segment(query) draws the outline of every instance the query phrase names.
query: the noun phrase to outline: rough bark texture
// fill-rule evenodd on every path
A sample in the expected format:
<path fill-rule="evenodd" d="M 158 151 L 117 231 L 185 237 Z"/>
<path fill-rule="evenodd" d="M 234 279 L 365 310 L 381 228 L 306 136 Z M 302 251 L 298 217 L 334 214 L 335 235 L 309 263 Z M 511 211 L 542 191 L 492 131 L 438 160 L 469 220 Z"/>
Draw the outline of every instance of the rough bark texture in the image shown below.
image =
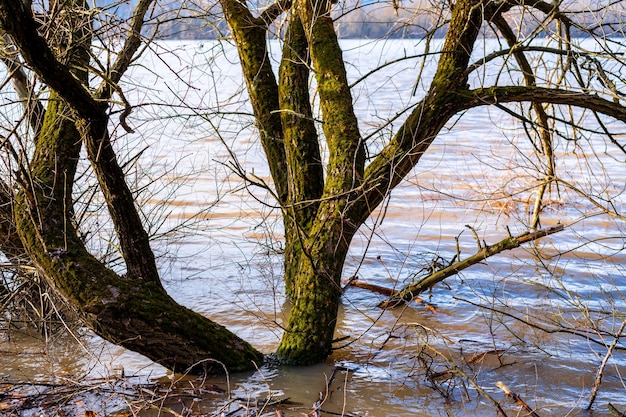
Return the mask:
<path fill-rule="evenodd" d="M 52 50 L 36 31 L 31 13 L 12 1 L 0 1 L 0 22 L 12 36 L 26 60 L 53 89 L 27 177 L 20 182 L 23 186 L 16 197 L 14 210 L 16 229 L 28 255 L 51 286 L 74 307 L 87 325 L 105 339 L 140 353 L 173 370 L 184 371 L 192 367 L 197 371 L 223 371 L 222 364 L 232 371 L 250 369 L 263 358 L 253 347 L 221 326 L 178 304 L 167 295 L 160 283 L 152 253 L 129 190 L 108 139 L 107 118 L 102 107 L 86 89 L 91 29 L 85 0 L 74 0 L 68 7 L 67 19 L 75 19 L 64 27 L 79 28 L 62 39 L 63 49 Z M 81 139 L 87 144 L 87 150 L 99 180 L 118 233 L 129 273 L 125 277 L 118 276 L 87 252 L 72 222 L 72 189 L 76 167 L 81 148 Z M 46 49 L 38 56 L 32 49 L 40 45 Z M 16 27 L 8 21 L 16 17 L 23 27 Z M 55 83 L 55 75 L 66 80 L 67 85 Z M 89 109 L 81 108 L 81 104 L 92 105 Z M 58 60 L 61 56 L 68 64 L 64 65 Z"/>
<path fill-rule="evenodd" d="M 284 363 L 297 365 L 317 363 L 324 360 L 331 352 L 332 344 L 341 294 L 340 279 L 350 240 L 356 230 L 345 225 L 337 220 L 341 215 L 343 203 L 335 201 L 331 202 L 323 201 L 309 236 L 305 241 L 303 253 L 300 257 L 295 284 L 295 294 L 291 311 L 277 354 Z"/>
<path fill-rule="evenodd" d="M 284 362 L 295 364 L 315 363 L 324 359 L 330 354 L 341 294 L 340 281 L 346 254 L 356 229 L 347 215 L 347 209 L 353 199 L 362 179 L 365 159 L 365 152 L 354 111 L 342 54 L 330 14 L 331 2 L 312 2 L 305 0 L 299 0 L 294 4 L 295 12 L 302 23 L 309 46 L 312 66 L 315 70 L 321 111 L 324 122 L 322 127 L 329 151 L 329 157 L 323 193 L 309 233 L 304 242 L 298 265 L 291 313 L 277 353 Z"/>
<path fill-rule="evenodd" d="M 284 137 L 284 144 L 287 161 L 288 202 L 284 209 L 285 229 L 284 277 L 287 297 L 295 297 L 295 282 L 298 272 L 299 258 L 302 254 L 303 242 L 309 234 L 323 191 L 324 182 L 323 169 L 316 128 L 313 121 L 309 91 L 309 68 L 310 64 L 308 44 L 300 18 L 296 14 L 291 14 L 279 71 L 279 104 Z"/>

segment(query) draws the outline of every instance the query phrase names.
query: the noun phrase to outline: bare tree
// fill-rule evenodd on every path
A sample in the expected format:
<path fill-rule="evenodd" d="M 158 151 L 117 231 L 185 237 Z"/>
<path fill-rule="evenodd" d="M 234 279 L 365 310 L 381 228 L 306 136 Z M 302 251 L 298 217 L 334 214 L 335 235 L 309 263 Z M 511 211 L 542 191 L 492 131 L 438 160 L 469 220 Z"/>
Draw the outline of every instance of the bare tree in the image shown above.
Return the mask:
<path fill-rule="evenodd" d="M 239 170 L 245 180 L 269 189 L 281 209 L 285 234 L 284 273 L 287 294 L 294 304 L 276 355 L 288 364 L 309 364 L 324 360 L 331 352 L 340 299 L 343 266 L 354 235 L 370 216 L 390 197 L 390 193 L 415 168 L 445 127 L 454 129 L 454 119 L 474 107 L 491 106 L 516 117 L 527 129 L 542 177 L 533 185 L 537 197 L 528 227 L 536 234 L 546 196 L 559 185 L 578 191 L 606 213 L 622 216 L 611 204 L 557 176 L 554 138 L 587 132 L 588 116 L 595 119 L 594 129 L 618 152 L 625 152 L 611 122 L 626 122 L 626 109 L 621 103 L 623 65 L 607 32 L 622 29 L 617 18 L 623 2 L 589 8 L 566 3 L 476 0 L 459 0 L 449 5 L 421 6 L 434 22 L 423 34 L 428 52 L 414 59 L 437 59 L 434 77 L 426 81 L 417 68 L 415 76 L 424 93 L 414 105 L 399 109 L 376 130 L 367 134 L 358 117 L 333 14 L 333 1 L 278 1 L 259 11 L 237 0 L 219 1 L 238 52 L 256 124 L 273 182 L 267 185 Z M 137 210 L 135 199 L 111 143 L 112 101 L 121 103 L 119 123 L 129 130 L 125 120 L 132 109 L 119 83 L 142 49 L 141 31 L 153 1 L 138 1 L 119 51 L 105 43 L 106 52 L 115 58 L 109 63 L 94 56 L 94 13 L 84 0 L 33 4 L 2 0 L 0 4 L 0 24 L 21 56 L 10 63 L 35 72 L 49 91 L 42 126 L 27 143 L 17 129 L 7 132 L 3 148 L 20 170 L 4 179 L 7 185 L 7 208 L 20 241 L 11 247 L 21 247 L 50 285 L 79 310 L 84 323 L 106 339 L 139 352 L 173 369 L 186 368 L 208 357 L 220 361 L 233 370 L 248 368 L 262 357 L 250 345 L 218 325 L 175 303 L 162 288 L 146 228 Z M 117 234 L 126 269 L 124 276 L 114 273 L 87 251 L 74 226 L 72 188 L 82 145 L 86 149 Z M 274 71 L 268 45 L 269 36 L 280 37 L 282 48 L 278 75 Z M 501 48 L 476 57 L 481 38 L 496 37 L 502 40 Z M 573 34 L 589 36 L 603 49 L 601 53 L 589 52 L 574 42 Z M 540 34 L 557 37 L 555 45 L 539 46 L 533 42 Z M 400 125 L 387 139 L 375 140 L 377 134 L 397 121 Z M 2 229 L 6 241 L 15 242 L 13 229 Z M 430 51 L 435 36 L 443 36 L 441 46 Z M 537 52 L 546 56 L 536 66 L 531 59 Z M 89 73 L 94 73 L 97 83 L 89 86 Z M 32 106 L 25 106 L 28 116 L 34 112 Z M 327 146 L 327 157 L 319 148 Z"/>
<path fill-rule="evenodd" d="M 583 33 L 606 45 L 603 60 L 616 61 L 605 32 L 616 23 L 614 14 L 600 24 L 588 25 L 577 16 L 589 17 L 584 9 L 569 10 L 563 5 L 533 2 L 456 1 L 450 9 L 442 7 L 438 12 L 445 22 L 445 39 L 439 51 L 437 69 L 421 100 L 412 109 L 398 109 L 398 113 L 411 111 L 390 140 L 381 146 L 372 144 L 372 136 L 363 137 L 354 111 L 352 95 L 332 15 L 332 2 L 277 2 L 257 14 L 239 1 L 222 0 L 222 6 L 236 43 L 260 135 L 274 179 L 276 197 L 282 208 L 286 233 L 285 274 L 287 293 L 293 300 L 293 308 L 277 354 L 287 363 L 309 363 L 321 360 L 330 352 L 340 294 L 340 280 L 344 261 L 352 239 L 358 229 L 417 164 L 441 131 L 456 116 L 477 106 L 493 106 L 515 115 L 538 133 L 535 145 L 545 162 L 545 178 L 540 185 L 532 228 L 537 228 L 544 192 L 557 180 L 554 171 L 552 136 L 557 132 L 549 123 L 559 121 L 556 116 L 549 117 L 544 108 L 576 107 L 622 121 L 626 120 L 615 75 L 606 74 L 601 85 L 580 79 L 582 60 L 595 59 L 577 48 L 572 39 L 572 32 Z M 542 50 L 555 59 L 542 61 L 560 64 L 557 68 L 531 67 L 526 54 L 539 50 L 532 43 L 533 33 L 548 33 L 554 25 L 558 26 L 559 44 Z M 273 20 L 281 13 L 287 13 L 278 81 L 272 70 L 266 42 Z M 471 58 L 481 36 L 501 37 L 507 44 L 473 63 Z M 507 74 L 521 70 L 522 77 L 506 82 L 482 78 L 480 71 L 505 56 L 504 66 L 495 69 Z M 320 116 L 313 114 L 310 104 L 313 98 L 309 76 L 314 76 Z M 531 103 L 530 116 L 505 105 L 514 103 Z M 322 140 L 328 148 L 328 160 L 321 164 L 319 150 Z M 439 26 L 437 22 L 425 38 L 428 43 Z M 525 16 L 518 28 L 511 25 L 518 15 Z M 566 120 L 565 125 L 579 126 L 582 121 Z M 321 129 L 316 129 L 315 118 L 321 118 Z M 559 76 L 546 78 L 554 70 Z M 431 14 L 432 6 L 422 5 Z M 624 148 L 614 140 L 617 150 Z"/>

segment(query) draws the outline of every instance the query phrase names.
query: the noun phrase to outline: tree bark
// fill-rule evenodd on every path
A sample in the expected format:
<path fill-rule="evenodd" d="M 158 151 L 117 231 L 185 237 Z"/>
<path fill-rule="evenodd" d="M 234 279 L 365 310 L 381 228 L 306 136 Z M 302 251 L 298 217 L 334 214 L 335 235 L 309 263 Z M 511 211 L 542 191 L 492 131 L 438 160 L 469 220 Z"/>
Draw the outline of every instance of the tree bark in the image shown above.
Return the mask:
<path fill-rule="evenodd" d="M 79 19 L 66 27 L 81 28 L 79 33 L 66 34 L 68 66 L 64 66 L 34 28 L 31 11 L 19 8 L 18 2 L 3 0 L 0 4 L 0 22 L 14 38 L 16 44 L 28 62 L 52 88 L 42 127 L 28 173 L 15 199 L 14 213 L 17 232 L 28 255 L 49 284 L 74 308 L 87 326 L 107 340 L 135 351 L 175 371 L 223 371 L 222 364 L 230 371 L 250 370 L 263 356 L 250 345 L 223 327 L 178 304 L 168 296 L 159 281 L 153 254 L 147 242 L 147 235 L 140 222 L 129 190 L 109 142 L 106 115 L 87 89 L 91 25 L 83 20 L 89 15 L 85 1 L 74 0 L 68 10 L 81 12 L 65 14 L 70 18 Z M 121 240 L 129 272 L 126 276 L 118 276 L 90 254 L 79 237 L 72 221 L 72 188 L 83 137 L 101 185 Z M 32 51 L 37 44 L 46 48 L 39 56 Z M 55 74 L 71 85 L 57 84 Z M 9 19 L 15 19 L 23 25 L 17 28 Z M 93 106 L 89 108 L 79 108 L 81 104 Z"/>
<path fill-rule="evenodd" d="M 323 121 L 323 129 L 329 152 L 329 157 L 323 193 L 309 233 L 304 242 L 298 263 L 292 311 L 277 352 L 278 357 L 286 363 L 295 364 L 307 364 L 322 361 L 330 354 L 341 294 L 340 282 L 343 266 L 350 242 L 357 229 L 345 212 L 355 197 L 354 191 L 360 186 L 365 162 L 365 148 L 359 132 L 341 50 L 330 14 L 331 3 L 326 1 L 316 2 L 299 0 L 294 3 L 295 11 L 301 22 L 308 42 L 312 66 L 315 70 Z"/>
<path fill-rule="evenodd" d="M 331 352 L 341 294 L 341 275 L 349 244 L 356 229 L 344 226 L 341 219 L 341 202 L 327 200 L 322 202 L 310 236 L 305 242 L 304 252 L 300 257 L 295 286 L 296 292 L 288 321 L 277 352 L 278 357 L 285 363 L 296 365 L 314 364 L 323 361 Z"/>
<path fill-rule="evenodd" d="M 287 169 L 285 150 L 283 142 L 283 131 L 279 111 L 277 82 L 271 66 L 271 60 L 266 45 L 267 24 L 262 18 L 254 18 L 245 4 L 237 0 L 221 0 L 222 7 L 231 30 L 238 49 L 240 60 L 254 113 L 261 141 L 268 163 L 273 180 L 278 201 L 282 206 L 288 203 Z"/>
<path fill-rule="evenodd" d="M 309 71 L 310 63 L 307 39 L 300 19 L 295 13 L 291 13 L 285 39 L 285 45 L 279 71 L 279 101 L 287 165 L 288 201 L 283 210 L 285 232 L 284 275 L 286 296 L 293 299 L 295 295 L 295 284 L 298 268 L 303 251 L 303 242 L 309 234 L 318 208 L 324 185 L 323 166 L 320 153 L 317 131 L 313 121 L 309 90 Z"/>
<path fill-rule="evenodd" d="M 285 158 L 286 169 L 271 170 L 283 212 L 286 238 L 285 271 L 287 293 L 293 300 L 293 307 L 277 354 L 285 363 L 306 364 L 322 361 L 330 353 L 340 296 L 340 277 L 349 242 L 357 228 L 345 225 L 344 212 L 362 175 L 364 160 L 364 147 L 359 135 L 341 53 L 328 12 L 329 2 L 320 9 L 305 1 L 293 8 L 277 85 L 269 66 L 259 64 L 269 62 L 265 44 L 267 19 L 254 18 L 246 7 L 238 1 L 224 0 L 222 4 L 236 43 L 262 142 L 266 140 L 269 125 L 274 138 L 280 138 L 281 152 L 264 147 L 270 168 L 280 162 L 276 157 Z M 327 179 L 324 183 L 317 133 L 313 124 L 308 92 L 309 56 L 316 71 L 324 121 L 324 133 L 329 144 L 330 158 Z M 287 184 L 286 200 L 282 201 L 281 184 Z M 280 114 L 280 124 L 272 122 L 274 114 Z"/>

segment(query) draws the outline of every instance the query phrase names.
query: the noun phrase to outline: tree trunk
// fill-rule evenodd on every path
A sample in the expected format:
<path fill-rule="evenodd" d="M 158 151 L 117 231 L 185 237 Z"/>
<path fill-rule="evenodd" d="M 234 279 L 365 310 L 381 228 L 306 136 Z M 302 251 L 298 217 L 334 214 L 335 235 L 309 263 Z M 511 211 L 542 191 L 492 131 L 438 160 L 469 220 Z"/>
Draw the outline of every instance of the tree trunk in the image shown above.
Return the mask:
<path fill-rule="evenodd" d="M 341 276 L 346 255 L 349 248 L 349 243 L 356 230 L 347 226 L 342 218 L 337 202 L 323 203 L 310 236 L 305 242 L 305 248 L 300 257 L 295 285 L 296 292 L 288 322 L 277 352 L 278 356 L 284 363 L 298 365 L 318 363 L 327 358 L 331 351 L 341 294 Z"/>
<path fill-rule="evenodd" d="M 231 372 L 255 368 L 253 362 L 262 362 L 262 355 L 250 345 L 223 327 L 178 304 L 168 296 L 159 281 L 152 251 L 140 223 L 119 223 L 125 219 L 138 219 L 129 190 L 108 141 L 107 120 L 99 117 L 103 114 L 85 87 L 88 75 L 85 69 L 90 58 L 91 24 L 83 20 L 89 15 L 84 1 L 74 0 L 68 11 L 85 11 L 65 14 L 67 19 L 76 19 L 64 27 L 77 28 L 77 32 L 60 37 L 62 47 L 53 52 L 36 31 L 31 11 L 24 8 L 21 2 L 0 1 L 0 22 L 12 36 L 29 63 L 45 81 L 56 86 L 61 91 L 51 91 L 45 116 L 28 171 L 20 181 L 21 187 L 15 198 L 14 214 L 17 233 L 29 257 L 46 280 L 77 312 L 87 326 L 107 340 L 135 351 L 175 371 L 223 371 L 222 364 Z M 118 232 L 125 248 L 124 253 L 129 270 L 127 276 L 119 276 L 88 253 L 73 224 L 72 193 L 74 177 L 83 139 L 87 142 L 90 156 L 104 193 Z M 56 59 L 61 55 L 71 65 L 65 66 Z M 68 85 L 58 84 L 55 75 L 65 80 Z M 37 55 L 33 50 L 33 45 L 43 48 Z M 79 104 L 92 105 L 96 108 L 83 108 Z M 21 22 L 18 27 L 9 18 Z M 139 230 L 139 237 L 131 232 Z M 118 210 L 126 204 L 126 210 Z"/>
<path fill-rule="evenodd" d="M 303 252 L 303 242 L 308 236 L 319 205 L 319 200 L 322 196 L 324 184 L 323 168 L 318 141 L 318 136 L 313 120 L 309 91 L 309 72 L 308 43 L 300 18 L 291 13 L 285 41 L 289 46 L 284 48 L 279 71 L 279 101 L 287 165 L 288 200 L 283 210 L 285 232 L 284 275 L 286 295 L 290 298 L 295 298 L 297 276 L 299 272 L 300 258 Z"/>

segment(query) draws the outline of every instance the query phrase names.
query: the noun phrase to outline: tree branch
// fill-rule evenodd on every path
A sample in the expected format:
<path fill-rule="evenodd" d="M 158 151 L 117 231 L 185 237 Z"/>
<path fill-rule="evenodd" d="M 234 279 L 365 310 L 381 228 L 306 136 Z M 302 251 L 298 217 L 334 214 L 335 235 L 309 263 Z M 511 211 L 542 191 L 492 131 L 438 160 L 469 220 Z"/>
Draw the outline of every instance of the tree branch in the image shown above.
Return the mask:
<path fill-rule="evenodd" d="M 135 54 L 141 44 L 141 31 L 144 24 L 144 18 L 149 8 L 155 0 L 140 0 L 134 10 L 130 25 L 125 42 L 122 48 L 119 52 L 115 61 L 108 72 L 108 74 L 103 80 L 95 95 L 100 100 L 109 100 L 115 90 L 118 93 L 125 108 L 120 117 L 120 123 L 128 133 L 132 133 L 132 130 L 126 122 L 126 117 L 132 112 L 132 107 L 125 97 L 118 85 L 119 81 L 130 65 L 133 60 L 136 59 Z"/>
<path fill-rule="evenodd" d="M 330 14 L 331 3 L 327 0 L 320 1 L 298 0 L 296 7 L 308 41 L 312 65 L 315 69 L 320 107 L 324 122 L 322 126 L 329 149 L 327 176 L 324 192 L 324 196 L 337 196 L 355 189 L 362 180 L 365 162 L 365 145 L 360 134 L 342 53 Z"/>
<path fill-rule="evenodd" d="M 265 24 L 264 25 L 268 26 L 283 13 L 290 8 L 292 4 L 292 0 L 279 0 L 267 7 L 263 12 L 258 19 Z"/>
<path fill-rule="evenodd" d="M 84 136 L 87 152 L 101 187 L 119 239 L 121 249 L 129 275 L 142 278 L 160 285 L 158 273 L 153 253 L 150 247 L 149 238 L 134 203 L 134 197 L 126 182 L 124 173 L 117 161 L 117 157 L 111 145 L 108 129 L 109 118 L 105 111 L 109 103 L 108 100 L 100 100 L 95 98 L 79 79 L 72 74 L 70 67 L 58 61 L 48 43 L 38 32 L 31 10 L 21 3 L 10 0 L 0 0 L 0 24 L 12 37 L 24 59 L 53 90 L 70 105 L 79 117 L 76 126 Z M 114 66 L 120 71 L 124 66 L 122 62 Z"/>
<path fill-rule="evenodd" d="M 539 226 L 542 200 L 546 190 L 555 176 L 555 160 L 553 150 L 553 146 L 552 133 L 550 132 L 547 113 L 542 103 L 536 102 L 532 102 L 532 107 L 538 119 L 535 123 L 538 128 L 538 133 L 541 144 L 541 150 L 546 159 L 545 168 L 545 180 L 539 187 L 536 195 L 531 226 L 533 230 Z M 493 21 L 512 49 L 512 53 L 522 71 L 526 86 L 536 86 L 536 77 L 532 67 L 525 54 L 514 47 L 518 44 L 514 32 L 502 15 L 498 13 L 494 15 Z M 533 139 L 529 133 L 529 138 L 536 148 Z"/>
<path fill-rule="evenodd" d="M 14 88 L 19 98 L 22 102 L 27 118 L 36 138 L 40 132 L 45 110 L 41 102 L 34 99 L 31 89 L 28 82 L 28 78 L 21 63 L 17 57 L 11 57 L 14 53 L 17 54 L 17 50 L 12 43 L 9 36 L 0 29 L 0 43 L 8 52 L 9 56 L 3 56 L 0 58 L 4 63 L 13 82 Z"/>
<path fill-rule="evenodd" d="M 626 107 L 608 100 L 596 95 L 573 90 L 568 90 L 556 88 L 549 88 L 529 86 L 494 86 L 494 87 L 475 89 L 467 92 L 469 99 L 463 106 L 464 110 L 484 105 L 487 105 L 526 101 L 531 102 L 567 105 L 593 110 L 626 123 Z"/>
<path fill-rule="evenodd" d="M 361 222 L 389 195 L 389 191 L 400 183 L 421 158 L 445 125 L 453 116 L 465 108 L 464 95 L 467 91 L 467 76 L 466 71 L 481 26 L 485 17 L 482 7 L 486 2 L 478 0 L 458 2 L 454 8 L 435 75 L 428 94 L 415 108 L 391 140 L 381 151 L 365 170 L 364 177 L 364 196 L 354 207 L 352 217 L 357 223 Z"/>
<path fill-rule="evenodd" d="M 238 50 L 242 68 L 260 137 L 279 199 L 279 203 L 284 206 L 288 200 L 287 168 L 285 151 L 283 144 L 283 131 L 279 109 L 278 87 L 267 48 L 267 26 L 261 21 L 254 18 L 245 3 L 237 0 L 219 0 L 227 22 L 230 28 Z"/>
<path fill-rule="evenodd" d="M 520 396 L 511 390 L 502 382 L 500 381 L 496 383 L 496 386 L 502 390 L 505 394 L 507 396 L 514 402 L 520 406 L 529 416 L 534 417 L 540 417 Z"/>
<path fill-rule="evenodd" d="M 103 117 L 107 103 L 97 102 L 81 82 L 72 74 L 67 66 L 58 61 L 47 42 L 38 32 L 38 25 L 35 21 L 31 10 L 25 6 L 23 2 L 11 0 L 0 0 L 0 27 L 9 33 L 24 59 L 46 84 L 56 91 L 71 104 L 80 116 L 87 120 L 99 119 Z"/>
<path fill-rule="evenodd" d="M 134 10 L 130 25 L 124 45 L 117 55 L 117 57 L 109 72 L 108 80 L 105 80 L 100 87 L 97 96 L 100 99 L 109 99 L 111 92 L 106 86 L 112 83 L 117 84 L 131 63 L 135 58 L 134 54 L 138 49 L 141 44 L 141 31 L 143 27 L 145 14 L 155 0 L 140 0 Z"/>
<path fill-rule="evenodd" d="M 489 62 L 497 58 L 510 55 L 516 52 L 544 52 L 569 57 L 586 56 L 591 55 L 583 51 L 577 52 L 556 48 L 542 46 L 517 44 L 508 48 L 495 51 L 485 56 L 468 66 L 466 73 L 468 75 L 475 71 Z"/>
<path fill-rule="evenodd" d="M 510 250 L 518 247 L 525 243 L 562 231 L 564 229 L 564 225 L 558 225 L 553 227 L 537 231 L 532 233 L 528 232 L 515 237 L 511 236 L 504 239 L 493 245 L 484 245 L 473 255 L 463 260 L 460 260 L 445 268 L 438 270 L 424 278 L 408 285 L 379 304 L 379 308 L 393 308 L 406 302 L 410 301 L 424 291 L 447 278 L 457 274 L 461 271 L 494 255 L 506 250 Z"/>

